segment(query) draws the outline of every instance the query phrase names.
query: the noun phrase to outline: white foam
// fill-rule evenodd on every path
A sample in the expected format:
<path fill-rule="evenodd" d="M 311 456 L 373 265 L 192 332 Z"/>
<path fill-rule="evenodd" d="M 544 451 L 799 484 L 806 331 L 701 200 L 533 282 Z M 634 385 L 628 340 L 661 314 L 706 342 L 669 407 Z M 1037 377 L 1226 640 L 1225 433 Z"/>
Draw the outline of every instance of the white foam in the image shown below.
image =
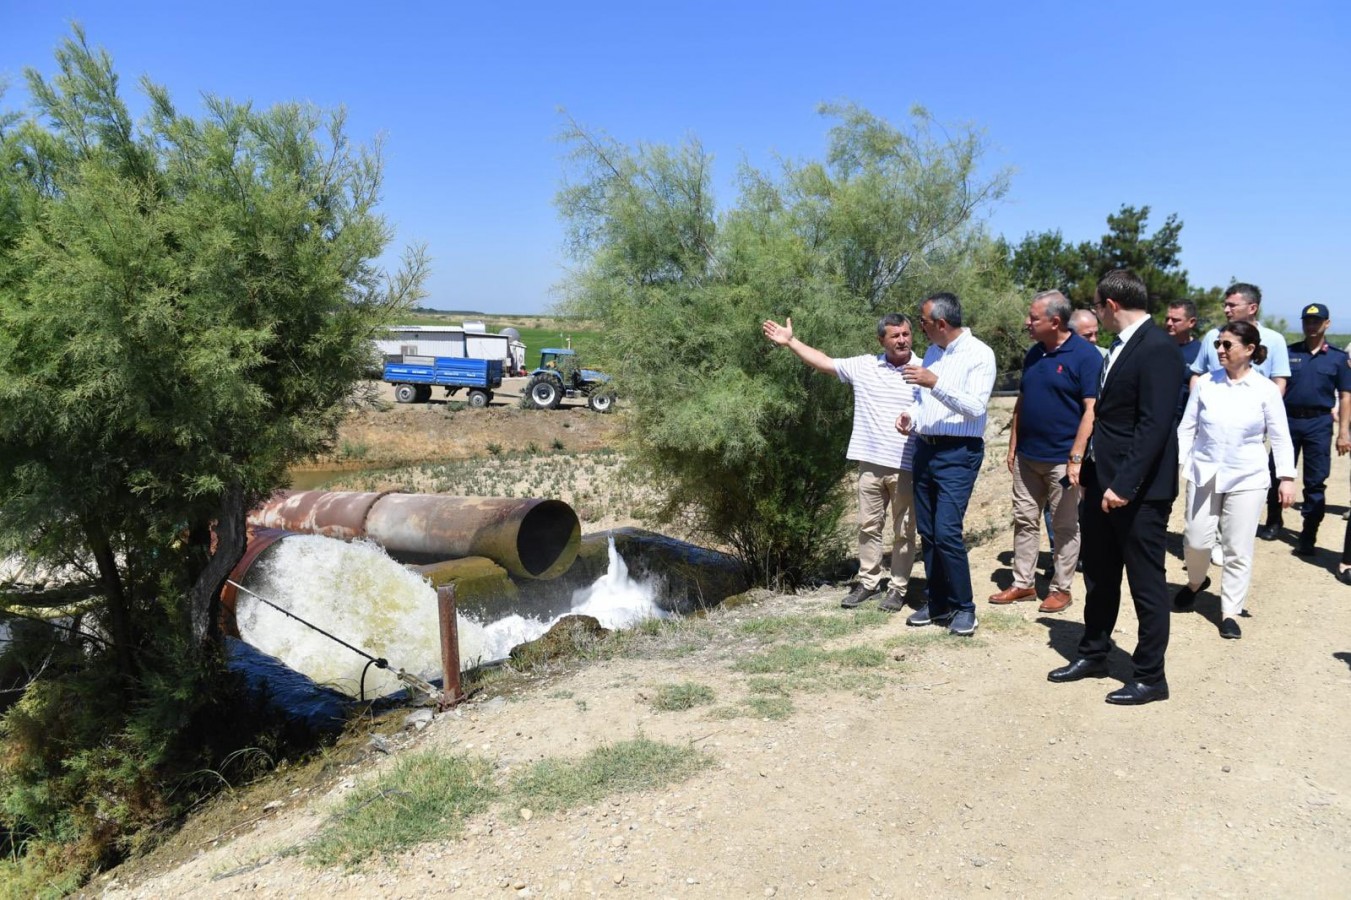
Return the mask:
<path fill-rule="evenodd" d="M 354 647 L 427 680 L 441 676 L 438 612 L 435 590 L 420 576 L 391 559 L 380 546 L 366 542 L 344 542 L 315 535 L 296 535 L 284 537 L 250 571 L 243 586 Z M 320 683 L 357 697 L 367 659 L 240 591 L 236 612 L 241 638 Z M 483 658 L 483 628 L 459 616 L 459 638 L 462 666 L 468 668 Z M 402 685 L 391 671 L 371 667 L 365 674 L 365 696 L 369 698 L 398 690 Z"/>
<path fill-rule="evenodd" d="M 243 586 L 355 647 L 428 680 L 441 676 L 438 614 L 435 590 L 420 576 L 391 559 L 380 546 L 366 542 L 345 542 L 313 535 L 294 535 L 283 538 L 251 569 Z M 243 640 L 319 682 L 357 697 L 365 658 L 240 591 L 235 613 Z M 655 602 L 660 586 L 656 581 L 635 581 L 610 538 L 607 572 L 590 586 L 573 592 L 571 613 L 595 616 L 605 628 L 626 628 L 648 618 L 668 616 Z M 560 617 L 545 620 L 513 614 L 484 624 L 459 614 L 457 621 L 462 669 L 507 656 L 513 646 L 541 637 Z M 371 667 L 366 673 L 364 695 L 368 698 L 394 692 L 402 686 L 391 672 Z"/>

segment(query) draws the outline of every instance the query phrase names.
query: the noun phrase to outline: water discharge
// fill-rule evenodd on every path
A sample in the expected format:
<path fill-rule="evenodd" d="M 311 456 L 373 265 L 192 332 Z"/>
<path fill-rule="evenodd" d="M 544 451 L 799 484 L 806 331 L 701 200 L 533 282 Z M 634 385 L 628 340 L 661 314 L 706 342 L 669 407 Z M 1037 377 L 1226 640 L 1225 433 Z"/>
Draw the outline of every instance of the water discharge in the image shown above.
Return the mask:
<path fill-rule="evenodd" d="M 427 680 L 441 676 L 436 592 L 419 576 L 393 560 L 379 546 L 366 542 L 345 542 L 313 535 L 292 535 L 279 542 L 249 571 L 244 587 L 365 652 Z M 241 592 L 235 609 L 240 633 L 244 640 L 319 683 L 356 697 L 367 660 L 336 642 Z M 573 592 L 571 612 L 595 616 L 607 628 L 625 628 L 645 618 L 667 615 L 656 606 L 657 583 L 634 581 L 611 538 L 607 571 L 592 586 Z M 457 620 L 462 667 L 506 657 L 513 646 L 540 636 L 555 622 L 513 614 L 485 624 L 460 615 Z M 396 692 L 402 686 L 392 673 L 372 667 L 365 674 L 365 697 Z"/>

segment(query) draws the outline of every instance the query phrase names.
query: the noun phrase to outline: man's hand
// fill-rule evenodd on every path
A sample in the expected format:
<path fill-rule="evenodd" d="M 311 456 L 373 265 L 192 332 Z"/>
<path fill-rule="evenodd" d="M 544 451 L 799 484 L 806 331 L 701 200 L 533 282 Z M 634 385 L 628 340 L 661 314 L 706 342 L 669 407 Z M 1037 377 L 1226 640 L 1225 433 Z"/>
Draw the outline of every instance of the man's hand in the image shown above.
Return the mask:
<path fill-rule="evenodd" d="M 1066 476 L 1072 486 L 1081 486 L 1080 478 L 1082 467 L 1082 463 L 1068 462 L 1066 466 Z"/>
<path fill-rule="evenodd" d="M 765 320 L 762 324 L 762 330 L 766 338 L 777 345 L 785 346 L 793 339 L 793 328 L 790 316 L 786 321 L 786 325 L 780 325 L 772 320 Z"/>
<path fill-rule="evenodd" d="M 903 412 L 898 417 L 895 424 L 897 431 L 904 435 L 909 435 L 913 425 L 913 420 L 909 412 Z"/>
<path fill-rule="evenodd" d="M 1109 488 L 1104 493 L 1101 506 L 1104 513 L 1108 513 L 1112 509 L 1123 507 L 1129 503 L 1129 500 L 1122 498 Z"/>
<path fill-rule="evenodd" d="M 1343 433 L 1339 433 L 1336 442 L 1336 448 L 1339 456 L 1345 455 L 1351 451 L 1351 435 Z"/>
<path fill-rule="evenodd" d="M 908 383 L 931 389 L 937 384 L 937 376 L 930 370 L 921 366 L 908 366 L 902 369 L 902 377 Z"/>
<path fill-rule="evenodd" d="M 1007 455 L 1006 465 L 1011 474 L 1016 474 L 1016 447 L 1011 446 Z"/>
<path fill-rule="evenodd" d="M 1281 479 L 1278 489 L 1278 500 L 1282 508 L 1288 508 L 1294 503 L 1295 495 L 1295 489 L 1293 480 L 1289 479 Z"/>

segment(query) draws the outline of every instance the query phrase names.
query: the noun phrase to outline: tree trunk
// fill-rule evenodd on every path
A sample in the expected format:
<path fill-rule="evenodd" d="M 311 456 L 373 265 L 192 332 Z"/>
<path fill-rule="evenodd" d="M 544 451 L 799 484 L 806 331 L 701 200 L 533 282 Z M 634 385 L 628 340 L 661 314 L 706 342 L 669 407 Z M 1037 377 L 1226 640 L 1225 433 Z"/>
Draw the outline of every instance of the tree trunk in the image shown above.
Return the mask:
<path fill-rule="evenodd" d="M 85 523 L 86 539 L 99 571 L 99 578 L 106 601 L 107 625 L 119 671 L 126 678 L 131 679 L 136 672 L 134 649 L 137 637 L 130 606 L 117 564 L 116 556 L 102 527 L 95 523 Z"/>
<path fill-rule="evenodd" d="M 190 589 L 189 598 L 194 639 L 199 642 L 220 640 L 220 592 L 229 574 L 242 557 L 247 543 L 246 516 L 247 512 L 242 485 L 234 480 L 226 489 L 215 525 L 216 545 L 209 561 Z"/>

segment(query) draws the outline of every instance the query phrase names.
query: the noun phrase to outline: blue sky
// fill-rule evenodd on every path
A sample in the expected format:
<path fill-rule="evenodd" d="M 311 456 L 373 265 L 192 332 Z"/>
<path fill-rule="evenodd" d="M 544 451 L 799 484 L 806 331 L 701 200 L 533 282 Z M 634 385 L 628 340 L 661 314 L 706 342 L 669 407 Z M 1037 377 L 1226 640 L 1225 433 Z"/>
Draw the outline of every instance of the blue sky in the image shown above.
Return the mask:
<path fill-rule="evenodd" d="M 1343 2 L 1070 4 L 1045 2 L 924 4 L 855 2 L 519 3 L 197 3 L 84 0 L 0 0 L 0 75 L 10 82 L 6 108 L 24 104 L 23 69 L 53 72 L 53 51 L 76 19 L 114 59 L 130 99 L 141 74 L 167 86 L 185 110 L 204 92 L 263 105 L 290 99 L 348 108 L 350 134 L 362 142 L 383 136 L 386 171 L 384 213 L 397 229 L 396 246 L 425 241 L 434 260 L 428 306 L 508 313 L 545 311 L 567 266 L 553 199 L 566 168 L 559 110 L 624 142 L 676 143 L 693 135 L 714 155 L 722 202 L 732 202 L 731 181 L 740 162 L 771 168 L 776 157 L 819 157 L 829 123 L 814 112 L 821 101 L 851 100 L 897 123 L 918 102 L 942 122 L 976 124 L 989 138 L 989 167 L 1013 167 L 1011 194 L 989 214 L 989 228 L 1016 241 L 1028 232 L 1059 228 L 1069 240 L 1097 239 L 1120 204 L 1150 205 L 1153 225 L 1174 211 L 1183 219 L 1183 261 L 1196 284 L 1225 284 L 1233 277 L 1263 286 L 1266 312 L 1296 318 L 1302 303 L 1324 301 L 1342 325 L 1351 325 L 1351 301 L 1335 292 L 1333 276 L 1351 241 L 1351 8 Z"/>

